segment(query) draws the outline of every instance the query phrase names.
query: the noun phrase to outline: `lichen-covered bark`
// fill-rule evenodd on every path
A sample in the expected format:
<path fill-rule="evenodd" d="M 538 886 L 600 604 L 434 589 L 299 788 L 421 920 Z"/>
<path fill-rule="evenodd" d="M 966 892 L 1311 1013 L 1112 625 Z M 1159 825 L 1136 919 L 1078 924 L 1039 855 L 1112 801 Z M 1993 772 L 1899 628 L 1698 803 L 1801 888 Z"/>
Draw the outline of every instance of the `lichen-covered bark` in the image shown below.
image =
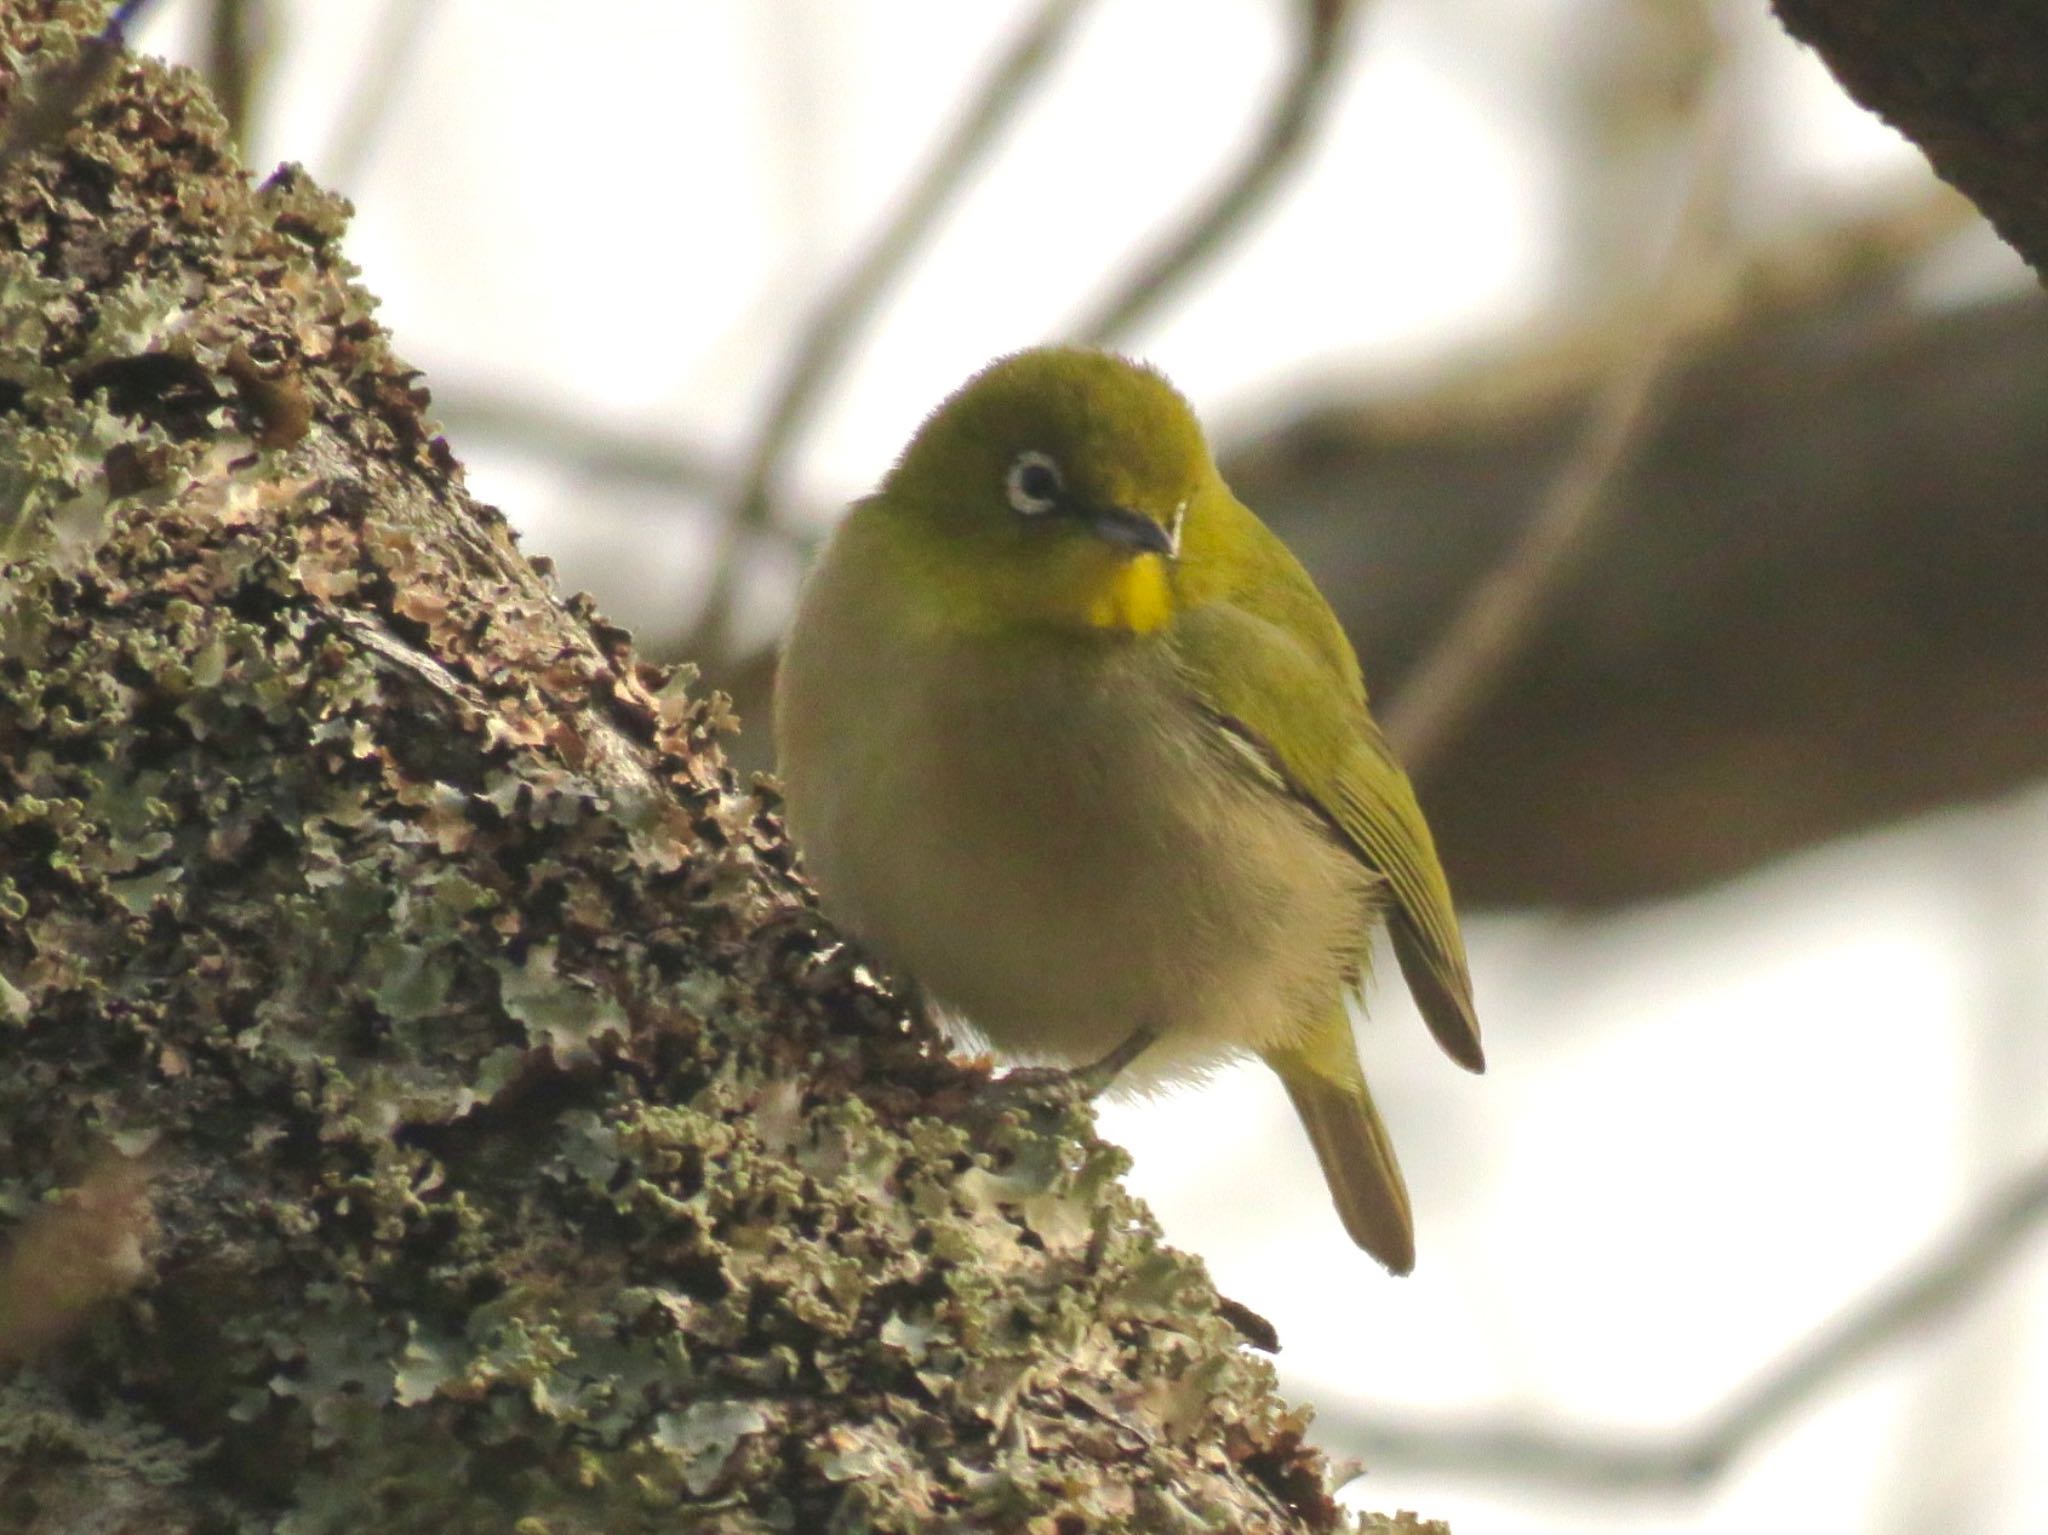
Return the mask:
<path fill-rule="evenodd" d="M 1969 197 L 2039 275 L 2048 280 L 2048 19 L 2039 0 L 1970 0 L 1963 4 L 1918 0 L 1772 0 L 1787 31 L 1816 50 L 1849 93 L 1918 145 L 1941 176 Z"/>
<path fill-rule="evenodd" d="M 644 665 L 584 603 L 560 600 L 493 511 L 473 503 L 338 249 L 346 207 L 288 169 L 253 187 L 223 150 L 223 125 L 190 76 L 124 62 L 60 141 L 0 177 L 0 1170 L 0 1527 L 12 1532 L 438 1531 L 1335 1530 L 1324 1466 L 1195 1262 L 1164 1249 L 1083 1115 L 978 1109 L 979 1068 L 957 1066 L 814 917 L 767 792 L 736 784 L 719 755 L 720 702 Z M 12 0 L 0 11 L 0 87 L 18 108 L 23 78 L 70 55 L 99 5 Z"/>

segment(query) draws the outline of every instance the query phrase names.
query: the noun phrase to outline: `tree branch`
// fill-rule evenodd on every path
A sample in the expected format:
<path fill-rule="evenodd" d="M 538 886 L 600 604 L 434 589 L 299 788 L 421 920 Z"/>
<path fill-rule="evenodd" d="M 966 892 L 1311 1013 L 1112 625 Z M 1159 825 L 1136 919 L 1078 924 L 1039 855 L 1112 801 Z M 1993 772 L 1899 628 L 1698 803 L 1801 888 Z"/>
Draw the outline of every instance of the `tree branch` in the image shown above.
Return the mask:
<path fill-rule="evenodd" d="M 748 453 L 739 485 L 720 528 L 711 564 L 712 575 L 687 653 L 723 659 L 728 651 L 731 609 L 739 587 L 747 544 L 774 520 L 784 462 L 838 373 L 879 300 L 935 226 L 937 218 L 981 161 L 1054 59 L 1087 0 L 1044 0 L 973 94 L 971 109 L 956 123 L 872 242 L 818 298 L 785 363 L 774 395 Z"/>
<path fill-rule="evenodd" d="M 346 110 L 335 123 L 320 161 L 323 174 L 339 187 L 355 189 L 366 171 L 394 104 L 418 60 L 420 37 L 435 15 L 435 7 L 416 0 L 386 0 L 356 72 L 356 86 L 348 93 Z"/>
<path fill-rule="evenodd" d="M 253 135 L 253 107 L 267 31 L 278 19 L 269 13 L 266 0 L 212 0 L 208 18 L 205 69 L 209 88 L 228 121 L 235 152 L 246 160 Z"/>
<path fill-rule="evenodd" d="M 1321 1420 L 1347 1447 L 1376 1466 L 1530 1485 L 1549 1485 L 1611 1493 L 1699 1489 L 1722 1476 L 1745 1455 L 1869 1359 L 1966 1308 L 2048 1224 L 2048 1160 L 1975 1210 L 1932 1255 L 1875 1291 L 1736 1394 L 1693 1430 L 1664 1440 L 1510 1420 L 1466 1425 L 1405 1422 L 1360 1410 L 1325 1411 Z"/>
<path fill-rule="evenodd" d="M 1919 145 L 1939 174 L 1975 202 L 1999 232 L 2042 275 L 2048 278 L 2048 29 L 2037 0 L 1975 0 L 1969 5 L 1929 5 L 1920 0 L 1774 0 L 1774 9 L 1790 34 L 1817 50 L 1849 94 Z"/>
<path fill-rule="evenodd" d="M 2048 357 L 2048 307 L 2030 296 L 1917 312 L 1901 297 L 1901 253 L 1953 223 L 1941 207 L 1868 227 L 1818 293 L 1805 278 L 1733 283 L 1737 302 L 1687 339 L 1667 383 L 1667 402 L 1612 494 L 1630 510 L 1630 528 L 1570 571 L 1461 739 L 1431 770 L 1424 796 L 1453 885 L 1465 906 L 1601 907 L 1692 891 L 1825 841 L 2036 782 L 2047 769 L 2048 613 L 2048 524 L 2032 513 L 2048 462 L 2043 363 Z M 1397 698 L 1449 612 L 1513 546 L 1542 476 L 1570 455 L 1609 353 L 1596 336 L 1512 367 L 1491 359 L 1424 390 L 1412 385 L 1300 406 L 1284 426 L 1225 455 L 1229 481 L 1300 553 L 1345 620 L 1377 694 Z"/>
<path fill-rule="evenodd" d="M 1443 635 L 1406 678 L 1386 714 L 1387 737 L 1412 774 L 1423 778 L 1471 721 L 1537 627 L 1540 616 L 1618 508 L 1618 483 L 1654 419 L 1669 362 L 1688 326 L 1688 310 L 1699 306 L 1703 272 L 1721 228 L 1725 202 L 1724 126 L 1711 100 L 1711 82 L 1719 54 L 1709 53 L 1701 59 L 1701 78 L 1692 82 L 1692 132 L 1685 192 L 1639 333 L 1624 338 L 1620 354 L 1590 403 L 1588 420 L 1509 553 L 1473 587 Z"/>
<path fill-rule="evenodd" d="M 1364 8 L 1364 0 L 1289 0 L 1298 27 L 1289 67 L 1245 152 L 1176 228 L 1136 263 L 1111 294 L 1069 330 L 1072 335 L 1093 346 L 1115 346 L 1137 330 L 1260 213 L 1311 144 L 1323 108 L 1338 78 L 1354 20 Z"/>
<path fill-rule="evenodd" d="M 557 404 L 483 385 L 466 386 L 459 382 L 436 391 L 436 413 L 443 423 L 466 441 L 498 441 L 539 457 L 589 482 L 664 493 L 679 500 L 705 499 L 729 481 L 728 467 L 703 449 L 683 443 L 670 434 L 619 427 L 607 419 L 564 410 Z"/>

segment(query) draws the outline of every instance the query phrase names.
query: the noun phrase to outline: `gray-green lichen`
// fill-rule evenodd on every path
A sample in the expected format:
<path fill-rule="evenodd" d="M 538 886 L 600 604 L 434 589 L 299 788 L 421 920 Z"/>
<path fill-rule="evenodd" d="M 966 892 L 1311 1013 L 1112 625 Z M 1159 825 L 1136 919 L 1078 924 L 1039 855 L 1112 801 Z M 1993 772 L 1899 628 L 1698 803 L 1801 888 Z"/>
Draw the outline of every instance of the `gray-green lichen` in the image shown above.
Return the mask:
<path fill-rule="evenodd" d="M 0 175 L 0 1108 L 0 1409 L 0 1528 L 32 1535 L 102 1531 L 454 1532 L 1336 1530 L 1324 1467 L 1194 1263 L 1163 1248 L 1082 1117 L 980 1111 L 978 1069 L 957 1066 L 813 915 L 767 792 L 737 786 L 718 753 L 721 704 L 644 665 L 584 603 L 559 601 L 492 511 L 475 505 L 337 249 L 346 209 L 289 168 L 253 187 L 226 156 L 219 119 L 189 75 L 126 62 L 65 135 Z M 98 4 L 14 0 L 0 15 L 0 83 L 8 102 L 100 20 Z"/>

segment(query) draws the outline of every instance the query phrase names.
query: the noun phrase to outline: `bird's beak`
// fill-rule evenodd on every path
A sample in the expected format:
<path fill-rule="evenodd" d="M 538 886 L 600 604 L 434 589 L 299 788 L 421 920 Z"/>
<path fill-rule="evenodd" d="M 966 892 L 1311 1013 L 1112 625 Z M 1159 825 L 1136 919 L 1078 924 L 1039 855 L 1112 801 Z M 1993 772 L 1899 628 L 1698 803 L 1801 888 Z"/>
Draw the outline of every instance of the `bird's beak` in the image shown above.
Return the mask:
<path fill-rule="evenodd" d="M 1150 517 L 1123 507 L 1090 508 L 1082 514 L 1083 521 L 1100 538 L 1131 553 L 1154 553 L 1169 559 L 1176 558 L 1178 553 L 1179 516 L 1171 530 Z"/>

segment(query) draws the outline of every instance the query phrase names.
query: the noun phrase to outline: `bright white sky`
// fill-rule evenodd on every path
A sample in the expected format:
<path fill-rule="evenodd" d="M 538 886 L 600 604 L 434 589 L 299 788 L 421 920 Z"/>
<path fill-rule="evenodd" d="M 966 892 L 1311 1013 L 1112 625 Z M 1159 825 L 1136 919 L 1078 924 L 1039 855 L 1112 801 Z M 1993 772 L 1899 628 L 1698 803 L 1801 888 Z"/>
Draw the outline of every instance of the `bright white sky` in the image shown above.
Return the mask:
<path fill-rule="evenodd" d="M 2037 945 L 2048 894 L 2048 794 L 1817 852 L 1719 893 L 1602 922 L 1481 921 L 1472 945 L 1493 1070 L 1475 1081 L 1438 1059 L 1395 983 L 1379 988 L 1366 1058 L 1414 1186 L 1422 1265 L 1394 1283 L 1345 1242 L 1277 1086 L 1251 1067 L 1169 1100 L 1109 1106 L 1103 1118 L 1174 1240 L 1206 1257 L 1224 1290 L 1278 1323 L 1288 1387 L 1301 1398 L 1460 1418 L 1499 1412 L 1644 1436 L 1690 1423 L 1940 1235 L 1976 1197 L 2046 1153 L 2048 974 Z M 403 351 L 443 394 L 484 381 L 731 455 L 740 449 L 807 297 L 875 222 L 1025 5 L 924 0 L 614 0 L 602 6 L 448 0 L 434 5 L 373 161 L 343 189 L 361 209 L 349 246 Z M 1544 323 L 1544 302 L 1572 286 L 1554 213 L 1581 167 L 1555 137 L 1556 105 L 1575 72 L 1626 57 L 1657 8 L 1646 0 L 1384 0 L 1311 164 L 1268 221 L 1141 341 L 1214 421 L 1246 421 L 1302 381 L 1410 370 Z M 1267 0 L 1101 0 L 1046 88 L 889 304 L 796 466 L 801 499 L 829 507 L 868 485 L 928 406 L 988 357 L 1059 329 L 1229 151 L 1281 59 L 1280 6 Z M 1777 1531 L 2039 1533 L 2048 1518 L 2048 1242 L 1952 1326 L 1883 1356 L 1704 1495 L 1621 1501 L 1383 1469 L 1355 1488 L 1356 1502 L 1448 1517 L 1461 1535 Z M 1919 158 L 1846 104 L 1821 70 L 1775 33 L 1762 0 L 1729 0 L 1727 53 L 1744 84 L 1738 214 L 1749 227 L 1915 193 Z M 456 441 L 478 487 L 620 618 L 639 626 L 686 608 L 702 576 L 681 515 L 653 530 L 648 507 L 594 507 L 537 460 Z M 319 176 L 381 8 L 362 1 L 290 10 L 255 162 L 301 159 Z M 141 46 L 187 53 L 177 6 L 164 4 Z M 778 624 L 792 571 L 768 571 L 754 619 Z M 1646 244 L 1663 218 L 1656 164 L 1644 172 Z M 1597 250 L 1604 272 L 1639 258 Z"/>

